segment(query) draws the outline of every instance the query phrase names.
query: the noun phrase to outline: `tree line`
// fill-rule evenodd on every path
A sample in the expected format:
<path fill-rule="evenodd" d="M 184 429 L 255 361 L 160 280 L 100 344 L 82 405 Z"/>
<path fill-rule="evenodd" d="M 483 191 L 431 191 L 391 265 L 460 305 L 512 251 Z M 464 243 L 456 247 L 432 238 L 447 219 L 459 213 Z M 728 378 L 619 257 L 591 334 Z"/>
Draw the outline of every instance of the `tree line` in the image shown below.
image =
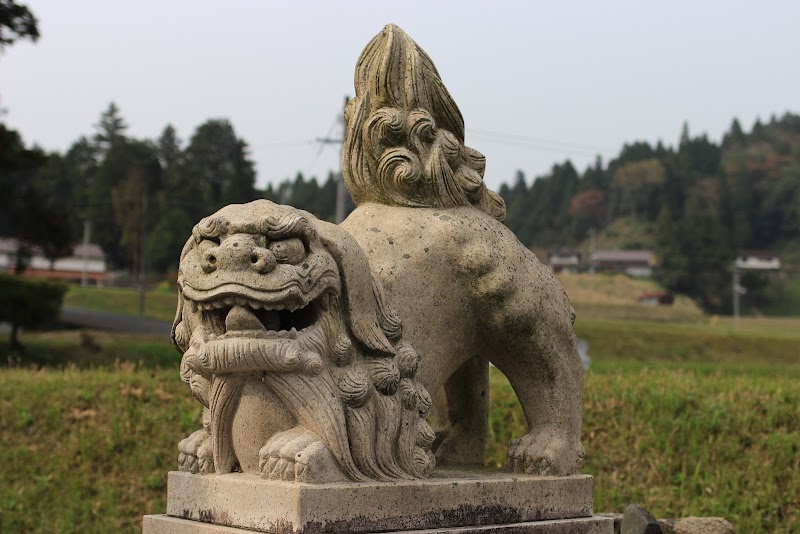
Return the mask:
<path fill-rule="evenodd" d="M 764 123 L 757 119 L 750 132 L 745 132 L 738 120 L 734 120 L 720 143 L 712 142 L 705 134 L 692 137 L 686 124 L 676 147 L 640 142 L 625 145 L 617 156 L 605 164 L 599 159 L 580 174 L 569 161 L 553 166 L 551 171 L 528 184 L 520 171 L 513 185 L 503 185 L 500 190 L 508 209 L 507 223 L 524 244 L 533 247 L 581 246 L 592 229 L 600 235 L 626 220 L 630 238 L 621 242 L 621 248 L 653 248 L 660 259 L 659 279 L 668 289 L 694 297 L 709 311 L 727 310 L 730 297 L 730 270 L 737 252 L 744 249 L 767 249 L 784 253 L 785 263 L 797 263 L 800 258 L 800 115 L 787 113 Z M 750 273 L 747 280 L 750 288 L 764 287 L 766 279 Z"/>
<path fill-rule="evenodd" d="M 735 119 L 719 144 L 702 135 L 692 137 L 685 125 L 677 147 L 639 142 L 628 144 L 606 165 L 599 159 L 580 174 L 569 160 L 553 166 L 550 172 L 528 183 L 521 170 L 512 185 L 503 184 L 499 191 L 507 204 L 507 224 L 525 245 L 536 249 L 584 245 L 590 230 L 601 235 L 621 219 L 637 229 L 636 238 L 622 239 L 621 248 L 653 248 L 660 259 L 659 279 L 668 289 L 695 297 L 708 311 L 725 309 L 730 295 L 729 270 L 738 249 L 767 249 L 796 251 L 800 246 L 800 116 L 789 113 L 765 123 L 757 121 L 747 133 Z M 245 142 L 227 119 L 210 119 L 196 128 L 186 144 L 179 139 L 173 126 L 167 125 L 156 140 L 133 139 L 118 107 L 112 102 L 98 119 L 94 134 L 79 137 L 64 154 L 25 147 L 18 134 L 0 124 L 0 234 L 20 237 L 20 268 L 34 243 L 52 259 L 63 255 L 81 238 L 85 223 L 90 224 L 92 239 L 102 246 L 113 269 L 130 270 L 135 278 L 142 272 L 164 273 L 177 267 L 178 255 L 195 222 L 225 205 L 263 198 L 309 210 L 321 219 L 334 221 L 337 178 L 331 173 L 324 182 L 298 175 L 261 190 L 256 187 L 256 173 Z M 749 285 L 765 285 L 755 277 Z M 348 196 L 347 212 L 354 207 Z"/>

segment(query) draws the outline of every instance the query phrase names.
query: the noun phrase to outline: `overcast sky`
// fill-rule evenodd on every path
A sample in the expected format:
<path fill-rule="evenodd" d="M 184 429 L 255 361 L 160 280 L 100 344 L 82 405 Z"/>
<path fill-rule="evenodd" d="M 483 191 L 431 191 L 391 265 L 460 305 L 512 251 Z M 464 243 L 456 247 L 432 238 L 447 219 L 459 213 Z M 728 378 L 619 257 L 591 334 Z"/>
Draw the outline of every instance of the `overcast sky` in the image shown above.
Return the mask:
<path fill-rule="evenodd" d="M 319 147 L 313 139 L 329 135 L 346 96 L 353 94 L 353 67 L 363 47 L 388 22 L 396 23 L 429 53 L 465 117 L 467 144 L 487 155 L 486 182 L 492 187 L 511 181 L 519 168 L 530 178 L 545 173 L 555 163 L 570 158 L 581 170 L 600 153 L 607 161 L 626 142 L 637 140 L 675 144 L 685 120 L 692 134 L 704 132 L 717 141 L 736 115 L 748 130 L 755 119 L 800 109 L 800 2 L 681 1 L 489 2 L 451 1 L 353 2 L 263 1 L 23 0 L 39 18 L 42 37 L 37 44 L 17 43 L 0 56 L 0 105 L 8 110 L 0 119 L 21 132 L 26 142 L 62 152 L 82 134 L 93 134 L 93 125 L 111 100 L 117 102 L 135 137 L 154 138 L 171 122 L 186 142 L 197 125 L 210 118 L 228 118 L 250 146 L 260 186 L 294 176 L 298 172 L 323 178 L 338 167 L 339 147 Z"/>

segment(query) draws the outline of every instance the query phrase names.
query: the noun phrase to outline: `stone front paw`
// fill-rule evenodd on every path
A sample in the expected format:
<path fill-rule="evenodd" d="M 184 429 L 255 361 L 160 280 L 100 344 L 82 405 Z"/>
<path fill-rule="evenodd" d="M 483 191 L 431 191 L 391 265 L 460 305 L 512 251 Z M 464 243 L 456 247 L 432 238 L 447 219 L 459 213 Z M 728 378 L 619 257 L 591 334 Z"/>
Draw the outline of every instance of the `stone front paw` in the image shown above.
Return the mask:
<path fill-rule="evenodd" d="M 585 457 L 585 452 L 579 440 L 568 440 L 550 430 L 542 430 L 537 432 L 531 432 L 515 440 L 510 444 L 506 464 L 506 469 L 513 472 L 544 476 L 564 476 L 578 473 Z"/>
<path fill-rule="evenodd" d="M 204 428 L 194 432 L 188 437 L 182 440 L 178 445 L 179 451 L 178 464 L 179 470 L 192 473 L 208 474 L 214 471 L 213 452 L 211 440 L 209 432 Z"/>
<path fill-rule="evenodd" d="M 262 478 L 278 480 L 317 483 L 318 482 L 333 482 L 346 480 L 330 450 L 326 447 L 317 434 L 299 426 L 289 430 L 275 434 L 259 452 L 259 465 Z"/>

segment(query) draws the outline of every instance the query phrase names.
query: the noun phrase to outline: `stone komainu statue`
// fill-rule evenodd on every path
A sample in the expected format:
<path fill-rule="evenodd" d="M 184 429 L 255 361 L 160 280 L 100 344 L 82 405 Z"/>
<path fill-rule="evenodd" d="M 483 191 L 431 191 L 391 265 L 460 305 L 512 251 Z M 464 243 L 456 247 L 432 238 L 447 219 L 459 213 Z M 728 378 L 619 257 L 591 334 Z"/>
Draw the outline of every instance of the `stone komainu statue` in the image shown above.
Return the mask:
<path fill-rule="evenodd" d="M 560 283 L 502 223 L 506 211 L 502 199 L 483 185 L 485 158 L 465 145 L 464 120 L 428 55 L 398 27 L 390 24 L 367 45 L 356 65 L 355 96 L 346 107 L 347 130 L 342 155 L 343 176 L 358 208 L 341 224 L 359 243 L 394 307 L 403 319 L 405 337 L 423 357 L 418 378 L 434 396 L 442 439 L 435 452 L 440 464 L 483 464 L 487 429 L 488 370 L 485 360 L 490 360 L 508 377 L 522 405 L 530 429 L 510 445 L 506 467 L 517 472 L 558 475 L 577 473 L 585 456 L 581 443 L 583 374 L 572 324 L 575 315 Z"/>
<path fill-rule="evenodd" d="M 182 253 L 178 278 L 179 302 L 172 333 L 175 344 L 183 354 L 180 374 L 204 409 L 204 427 L 180 443 L 179 467 L 184 471 L 225 473 L 237 470 L 260 473 L 264 478 L 318 482 L 410 479 L 428 475 L 436 462 L 429 448 L 436 437 L 426 422 L 432 399 L 416 378 L 420 357 L 403 339 L 400 319 L 386 303 L 380 283 L 373 278 L 367 260 L 351 236 L 335 225 L 319 221 L 306 212 L 260 200 L 248 204 L 228 206 L 197 224 Z"/>
<path fill-rule="evenodd" d="M 224 208 L 196 226 L 182 253 L 179 274 L 180 300 L 172 338 L 183 353 L 182 376 L 204 408 L 204 426 L 179 444 L 181 470 L 225 473 L 239 469 L 269 478 L 312 482 L 390 480 L 428 476 L 435 463 L 431 448 L 436 441 L 436 462 L 447 464 L 483 464 L 487 431 L 488 359 L 508 377 L 522 405 L 529 427 L 527 433 L 511 443 L 506 466 L 513 471 L 546 475 L 576 474 L 585 455 L 581 444 L 583 374 L 572 324 L 575 315 L 559 282 L 502 223 L 506 212 L 502 200 L 483 184 L 484 156 L 464 144 L 464 122 L 429 57 L 400 29 L 390 24 L 364 49 L 356 67 L 356 96 L 345 109 L 348 128 L 342 154 L 343 176 L 358 207 L 340 227 L 319 221 L 306 212 L 264 201 Z M 427 392 L 437 392 L 439 436 L 426 423 L 432 401 Z"/>

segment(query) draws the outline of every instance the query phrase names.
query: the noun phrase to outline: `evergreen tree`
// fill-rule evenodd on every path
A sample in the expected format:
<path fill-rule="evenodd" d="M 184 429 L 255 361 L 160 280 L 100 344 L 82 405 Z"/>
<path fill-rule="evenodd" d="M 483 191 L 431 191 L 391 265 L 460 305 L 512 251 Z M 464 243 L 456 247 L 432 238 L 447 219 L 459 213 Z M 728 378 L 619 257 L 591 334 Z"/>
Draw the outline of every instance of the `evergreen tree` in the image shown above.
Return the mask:
<path fill-rule="evenodd" d="M 687 294 L 697 299 L 705 309 L 717 312 L 727 309 L 726 304 L 729 300 L 730 294 L 729 274 L 734 255 L 729 245 L 729 240 L 720 218 L 718 210 L 713 206 L 704 205 L 695 197 L 691 197 L 687 204 L 681 224 L 681 248 L 688 265 L 687 272 L 690 278 L 687 282 L 687 286 L 680 288 Z"/>
<path fill-rule="evenodd" d="M 725 149 L 735 146 L 739 146 L 745 143 L 746 138 L 738 119 L 734 118 L 728 132 L 723 136 L 722 148 Z"/>
<path fill-rule="evenodd" d="M 125 140 L 115 143 L 109 150 L 96 172 L 89 191 L 89 206 L 88 213 L 92 226 L 93 241 L 100 244 L 113 266 L 118 268 L 131 267 L 141 248 L 141 243 L 137 243 L 140 222 L 136 219 L 144 214 L 144 204 L 148 204 L 145 224 L 150 224 L 158 211 L 155 199 L 160 189 L 160 166 L 155 149 L 149 143 Z"/>
<path fill-rule="evenodd" d="M 62 198 L 58 196 L 57 177 L 48 176 L 42 171 L 48 163 L 48 157 L 40 149 L 27 149 L 18 133 L 0 124 L 0 234 L 15 237 L 18 241 L 15 270 L 18 274 L 26 268 L 34 246 L 38 246 L 51 261 L 70 252 L 74 237 L 72 224 Z"/>
<path fill-rule="evenodd" d="M 97 132 L 94 137 L 95 142 L 102 154 L 105 154 L 117 143 L 125 140 L 125 132 L 128 126 L 124 120 L 120 115 L 120 111 L 117 105 L 112 101 L 106 110 L 102 113 L 99 121 L 95 126 Z"/>
<path fill-rule="evenodd" d="M 250 202 L 258 197 L 254 187 L 256 174 L 252 161 L 248 158 L 247 143 L 237 137 L 229 121 L 222 119 L 215 119 L 206 122 L 198 127 L 192 137 L 186 151 L 186 171 L 191 180 L 195 181 L 201 193 L 204 212 L 210 214 L 226 204 Z"/>
<path fill-rule="evenodd" d="M 506 203 L 506 224 L 508 228 L 512 230 L 523 243 L 528 243 L 531 236 L 522 234 L 525 217 L 529 215 L 526 205 L 528 201 L 528 191 L 523 171 L 517 169 L 513 187 L 509 188 L 504 184 L 499 193 Z"/>
<path fill-rule="evenodd" d="M 687 293 L 694 290 L 688 262 L 683 250 L 676 226 L 669 208 L 665 205 L 661 209 L 654 226 L 654 247 L 660 263 L 657 276 L 660 282 L 669 290 L 680 293 Z"/>

